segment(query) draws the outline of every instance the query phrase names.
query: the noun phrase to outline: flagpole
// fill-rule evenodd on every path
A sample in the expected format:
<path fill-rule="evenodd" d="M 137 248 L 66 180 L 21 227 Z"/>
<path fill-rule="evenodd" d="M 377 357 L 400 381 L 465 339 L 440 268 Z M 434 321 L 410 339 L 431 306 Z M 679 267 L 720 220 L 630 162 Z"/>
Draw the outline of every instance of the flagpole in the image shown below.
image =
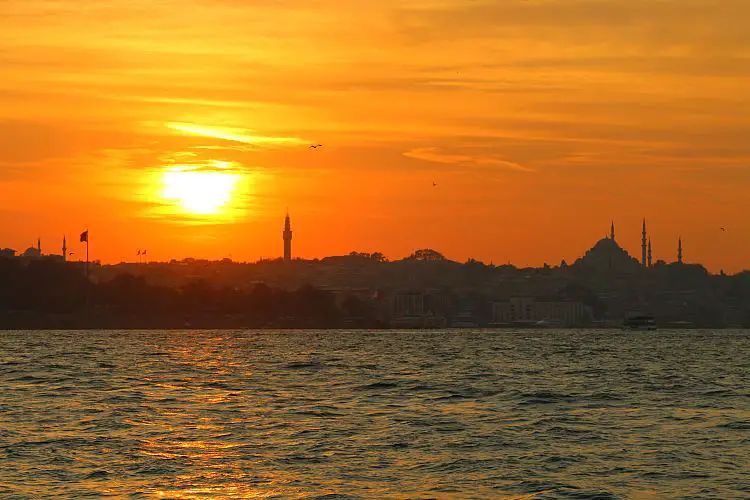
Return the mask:
<path fill-rule="evenodd" d="M 83 328 L 88 328 L 89 326 L 90 299 L 91 289 L 91 284 L 89 278 L 89 232 L 88 227 L 81 235 L 81 240 L 83 241 L 85 235 L 86 251 L 86 261 L 85 265 L 86 285 L 85 301 L 83 323 Z"/>
<path fill-rule="evenodd" d="M 89 231 L 87 227 L 86 234 L 86 277 L 88 281 L 89 275 Z"/>

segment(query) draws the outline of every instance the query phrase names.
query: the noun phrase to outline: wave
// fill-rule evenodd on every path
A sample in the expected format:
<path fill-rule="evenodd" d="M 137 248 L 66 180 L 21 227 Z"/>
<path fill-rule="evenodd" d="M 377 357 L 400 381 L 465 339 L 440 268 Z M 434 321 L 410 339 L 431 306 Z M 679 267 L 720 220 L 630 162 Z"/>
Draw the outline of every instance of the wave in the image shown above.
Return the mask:
<path fill-rule="evenodd" d="M 537 481 L 524 481 L 516 488 L 521 489 L 526 493 L 530 493 L 534 495 L 530 498 L 537 500 L 576 499 L 579 500 L 619 500 L 624 497 L 604 490 L 584 490 L 575 485 Z"/>
<path fill-rule="evenodd" d="M 626 497 L 605 491 L 573 491 L 559 490 L 554 492 L 551 496 L 545 493 L 542 494 L 537 497 L 539 500 L 556 499 L 592 500 L 619 500 Z"/>
<path fill-rule="evenodd" d="M 456 392 L 434 398 L 434 401 L 459 400 L 475 400 L 494 396 L 500 392 L 496 390 L 480 389 L 470 389 L 472 388 Z"/>
<path fill-rule="evenodd" d="M 389 389 L 399 387 L 399 385 L 397 382 L 393 382 L 381 381 L 382 382 L 377 382 L 358 387 L 359 390 L 370 390 Z"/>
<path fill-rule="evenodd" d="M 317 410 L 309 409 L 307 410 L 296 410 L 291 412 L 296 415 L 300 415 L 318 417 L 337 417 L 344 416 L 344 413 L 329 411 Z"/>
<path fill-rule="evenodd" d="M 525 405 L 553 404 L 558 403 L 575 401 L 577 397 L 571 394 L 548 391 L 540 391 L 542 392 L 525 393 L 521 395 L 522 401 L 518 404 Z"/>
<path fill-rule="evenodd" d="M 750 421 L 734 421 L 723 424 L 716 426 L 719 428 L 735 430 L 750 430 Z"/>
<path fill-rule="evenodd" d="M 299 362 L 292 362 L 285 365 L 285 368 L 290 369 L 319 368 L 324 366 L 322 362 L 316 361 L 301 361 Z"/>
<path fill-rule="evenodd" d="M 335 493 L 331 494 L 315 495 L 303 497 L 307 500 L 358 500 L 363 497 L 361 497 L 344 494 L 338 494 Z"/>
<path fill-rule="evenodd" d="M 98 470 L 91 473 L 87 475 L 85 479 L 91 480 L 94 479 L 102 479 L 106 478 L 110 476 L 110 473 L 106 471 L 102 470 Z"/>

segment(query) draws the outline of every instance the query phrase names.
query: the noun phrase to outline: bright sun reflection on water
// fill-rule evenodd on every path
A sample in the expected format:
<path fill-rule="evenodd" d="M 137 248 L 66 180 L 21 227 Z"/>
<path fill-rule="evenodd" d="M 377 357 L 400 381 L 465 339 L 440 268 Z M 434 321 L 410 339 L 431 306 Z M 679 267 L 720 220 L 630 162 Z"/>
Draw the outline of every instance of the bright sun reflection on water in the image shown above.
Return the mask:
<path fill-rule="evenodd" d="M 239 186 L 243 176 L 231 163 L 214 161 L 205 166 L 181 165 L 169 167 L 161 173 L 161 186 L 160 197 L 184 215 L 213 219 L 230 215 L 236 210 L 240 195 Z"/>

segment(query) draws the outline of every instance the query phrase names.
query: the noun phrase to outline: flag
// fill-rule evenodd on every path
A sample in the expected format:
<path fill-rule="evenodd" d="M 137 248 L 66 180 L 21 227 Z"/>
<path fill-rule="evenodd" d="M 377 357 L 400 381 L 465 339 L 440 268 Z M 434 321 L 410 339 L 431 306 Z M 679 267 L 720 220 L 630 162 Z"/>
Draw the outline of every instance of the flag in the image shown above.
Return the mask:
<path fill-rule="evenodd" d="M 142 255 L 146 255 L 147 251 L 145 250 L 143 250 L 142 253 Z"/>
<path fill-rule="evenodd" d="M 137 252 L 137 255 L 141 255 L 141 251 L 140 248 Z"/>
<path fill-rule="evenodd" d="M 80 236 L 80 242 L 88 242 L 88 230 L 82 232 Z"/>

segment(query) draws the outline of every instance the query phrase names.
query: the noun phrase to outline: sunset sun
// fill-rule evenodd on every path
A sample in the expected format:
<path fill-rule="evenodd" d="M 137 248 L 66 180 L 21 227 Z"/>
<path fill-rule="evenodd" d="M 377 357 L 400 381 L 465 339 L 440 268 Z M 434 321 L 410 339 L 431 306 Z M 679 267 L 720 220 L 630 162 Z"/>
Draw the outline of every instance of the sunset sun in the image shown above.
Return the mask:
<path fill-rule="evenodd" d="M 162 181 L 163 183 L 162 198 L 177 203 L 186 214 L 195 215 L 215 215 L 221 213 L 224 208 L 231 203 L 236 190 L 239 175 L 235 173 L 216 171 L 206 171 L 192 170 L 178 167 L 163 173 Z"/>

